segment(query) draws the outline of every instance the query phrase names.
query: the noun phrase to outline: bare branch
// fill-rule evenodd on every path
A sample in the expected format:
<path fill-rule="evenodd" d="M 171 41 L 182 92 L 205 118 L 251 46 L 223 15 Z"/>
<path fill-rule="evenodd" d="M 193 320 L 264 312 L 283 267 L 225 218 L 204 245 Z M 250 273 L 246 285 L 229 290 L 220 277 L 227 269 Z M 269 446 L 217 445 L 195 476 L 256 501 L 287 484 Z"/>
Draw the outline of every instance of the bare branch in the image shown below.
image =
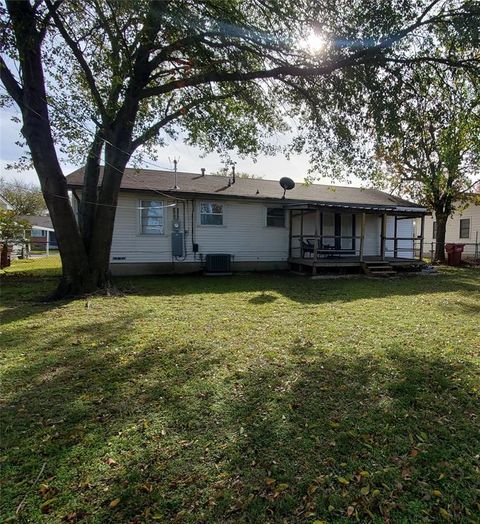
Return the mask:
<path fill-rule="evenodd" d="M 190 103 L 183 106 L 179 109 L 167 115 L 159 121 L 157 122 L 140 135 L 134 140 L 132 142 L 132 151 L 133 151 L 143 144 L 155 137 L 162 128 L 174 120 L 182 116 L 192 109 L 201 105 L 204 103 L 209 102 L 223 100 L 233 97 L 240 92 L 234 92 L 228 94 L 213 96 L 209 95 L 195 100 Z"/>
<path fill-rule="evenodd" d="M 92 72 L 81 50 L 70 34 L 60 17 L 55 7 L 50 0 L 45 0 L 46 4 L 53 19 L 59 31 L 67 44 L 70 48 L 84 73 L 85 77 L 97 106 L 100 113 L 104 116 L 106 115 L 106 110 L 101 96 L 99 92 Z"/>

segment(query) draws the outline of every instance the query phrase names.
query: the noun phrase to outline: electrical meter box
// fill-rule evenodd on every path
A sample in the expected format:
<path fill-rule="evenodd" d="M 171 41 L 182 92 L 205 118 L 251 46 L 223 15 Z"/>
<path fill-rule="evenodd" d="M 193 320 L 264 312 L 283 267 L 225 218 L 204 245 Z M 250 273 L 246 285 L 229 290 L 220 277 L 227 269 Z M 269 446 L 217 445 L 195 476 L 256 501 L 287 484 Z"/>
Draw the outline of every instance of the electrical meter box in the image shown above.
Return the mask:
<path fill-rule="evenodd" d="M 183 257 L 184 255 L 183 244 L 184 244 L 183 237 L 184 234 L 181 232 L 172 232 L 171 236 L 172 238 L 172 256 L 175 257 Z"/>

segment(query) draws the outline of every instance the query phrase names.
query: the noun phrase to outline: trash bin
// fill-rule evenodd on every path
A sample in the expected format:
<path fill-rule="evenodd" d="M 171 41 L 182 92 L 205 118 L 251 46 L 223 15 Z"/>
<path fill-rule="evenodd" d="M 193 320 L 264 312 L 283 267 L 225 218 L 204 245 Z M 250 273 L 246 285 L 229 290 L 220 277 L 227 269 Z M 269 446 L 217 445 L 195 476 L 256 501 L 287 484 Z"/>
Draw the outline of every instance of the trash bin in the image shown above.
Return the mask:
<path fill-rule="evenodd" d="M 449 243 L 445 245 L 445 249 L 447 253 L 447 264 L 451 266 L 459 266 L 461 263 L 461 259 L 465 244 Z"/>

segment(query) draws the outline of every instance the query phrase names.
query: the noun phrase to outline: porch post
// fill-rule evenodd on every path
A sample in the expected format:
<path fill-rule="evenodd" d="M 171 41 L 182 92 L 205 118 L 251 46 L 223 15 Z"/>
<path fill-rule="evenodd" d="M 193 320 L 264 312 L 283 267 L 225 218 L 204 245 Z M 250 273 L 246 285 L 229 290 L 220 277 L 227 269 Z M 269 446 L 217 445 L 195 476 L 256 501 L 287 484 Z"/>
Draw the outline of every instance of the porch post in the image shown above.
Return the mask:
<path fill-rule="evenodd" d="M 394 258 L 397 258 L 398 254 L 398 238 L 397 240 L 398 232 L 398 217 L 399 216 L 395 215 L 394 220 Z"/>
<path fill-rule="evenodd" d="M 381 254 L 381 259 L 384 260 L 385 258 L 385 250 L 386 226 L 386 222 L 387 222 L 386 218 L 386 214 L 383 214 L 381 218 L 381 250 L 380 256 Z"/>
<path fill-rule="evenodd" d="M 421 228 L 420 241 L 419 260 L 423 260 L 424 240 L 425 219 L 425 215 L 422 215 L 421 218 Z"/>
<path fill-rule="evenodd" d="M 304 211 L 305 210 L 301 209 L 301 213 L 300 215 L 301 219 L 300 224 L 300 240 L 301 254 L 302 259 L 303 257 L 302 253 L 303 251 L 303 239 L 304 221 Z"/>
<path fill-rule="evenodd" d="M 46 238 L 46 256 L 49 256 L 49 252 L 50 236 L 50 231 L 47 230 L 46 233 L 47 233 Z"/>
<path fill-rule="evenodd" d="M 360 250 L 360 261 L 363 261 L 364 254 L 365 238 L 365 226 L 366 216 L 365 212 L 362 213 L 361 222 L 361 229 Z"/>
<path fill-rule="evenodd" d="M 293 214 L 292 213 L 292 209 L 290 209 L 289 212 L 289 240 L 288 257 L 291 258 L 292 256 L 292 227 L 293 229 L 292 218 Z"/>
<path fill-rule="evenodd" d="M 318 229 L 320 221 L 320 212 L 319 208 L 316 209 L 315 222 L 315 234 L 314 253 L 314 260 L 318 259 L 317 258 L 318 244 Z"/>

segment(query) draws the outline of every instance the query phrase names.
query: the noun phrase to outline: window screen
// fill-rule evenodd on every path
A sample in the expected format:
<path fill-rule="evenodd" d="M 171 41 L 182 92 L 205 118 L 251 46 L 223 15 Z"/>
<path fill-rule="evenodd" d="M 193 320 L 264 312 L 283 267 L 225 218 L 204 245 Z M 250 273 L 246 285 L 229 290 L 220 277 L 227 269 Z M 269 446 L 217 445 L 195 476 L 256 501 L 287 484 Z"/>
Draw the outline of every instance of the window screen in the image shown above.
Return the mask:
<path fill-rule="evenodd" d="M 164 206 L 162 201 L 145 200 L 141 202 L 140 216 L 141 218 L 141 234 L 164 234 Z"/>

